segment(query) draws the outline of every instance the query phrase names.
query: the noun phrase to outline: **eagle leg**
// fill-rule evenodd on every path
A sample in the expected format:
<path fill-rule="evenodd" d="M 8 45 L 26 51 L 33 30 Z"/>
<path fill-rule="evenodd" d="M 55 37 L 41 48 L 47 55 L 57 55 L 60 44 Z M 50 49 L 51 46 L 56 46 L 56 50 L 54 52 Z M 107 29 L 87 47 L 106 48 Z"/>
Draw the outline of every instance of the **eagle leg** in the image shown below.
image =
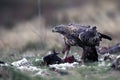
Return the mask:
<path fill-rule="evenodd" d="M 81 55 L 82 64 L 84 64 L 85 60 L 85 52 L 83 48 L 82 57 Z"/>
<path fill-rule="evenodd" d="M 66 59 L 69 53 L 70 47 L 70 45 L 65 44 L 63 51 L 62 51 L 64 55 L 63 59 Z"/>
<path fill-rule="evenodd" d="M 98 55 L 95 47 L 89 47 L 87 46 L 83 48 L 83 49 L 82 57 L 81 57 L 83 64 L 86 60 L 91 61 L 93 62 L 98 61 Z"/>

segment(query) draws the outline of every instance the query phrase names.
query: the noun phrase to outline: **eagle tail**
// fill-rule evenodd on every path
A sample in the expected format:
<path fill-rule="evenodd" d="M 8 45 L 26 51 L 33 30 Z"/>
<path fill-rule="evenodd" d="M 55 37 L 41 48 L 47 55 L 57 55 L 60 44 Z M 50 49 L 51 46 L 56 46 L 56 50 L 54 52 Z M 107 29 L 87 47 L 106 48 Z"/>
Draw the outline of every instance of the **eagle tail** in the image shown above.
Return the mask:
<path fill-rule="evenodd" d="M 113 39 L 109 36 L 101 33 L 99 33 L 101 37 L 102 38 L 110 40 L 111 40 Z"/>

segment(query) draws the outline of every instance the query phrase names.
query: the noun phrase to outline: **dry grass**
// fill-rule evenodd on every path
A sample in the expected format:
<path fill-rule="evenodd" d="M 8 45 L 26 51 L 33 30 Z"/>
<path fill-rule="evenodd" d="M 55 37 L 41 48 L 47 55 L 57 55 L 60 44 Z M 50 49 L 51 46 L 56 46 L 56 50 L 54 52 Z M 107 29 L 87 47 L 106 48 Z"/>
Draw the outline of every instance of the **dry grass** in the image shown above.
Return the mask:
<path fill-rule="evenodd" d="M 45 25 L 47 25 L 45 18 L 43 16 L 39 16 L 34 18 L 33 19 L 26 22 L 24 22 L 16 23 L 15 27 L 13 29 L 7 30 L 3 28 L 0 29 L 0 56 L 1 55 L 0 59 L 4 60 L 9 63 L 10 62 L 14 61 L 14 60 L 22 58 L 22 55 L 25 54 L 30 55 L 31 52 L 36 58 L 36 56 L 39 57 L 43 55 L 50 49 L 53 48 L 62 49 L 64 43 L 59 34 L 53 33 L 52 33 L 50 28 L 54 26 L 52 24 L 51 27 Z M 90 1 L 88 1 L 85 5 L 73 7 L 68 7 L 61 9 L 55 10 L 52 15 L 51 20 L 56 21 L 53 23 L 58 24 L 77 23 L 77 24 L 90 25 L 94 26 L 95 25 L 97 26 L 99 31 L 112 36 L 113 40 L 114 41 L 111 41 L 103 40 L 101 46 L 110 46 L 114 44 L 119 43 L 119 39 L 120 39 L 119 35 L 120 29 L 119 27 L 120 23 L 120 17 L 119 4 L 119 0 L 117 4 L 116 1 L 117 0 L 98 0 L 97 4 Z M 48 80 L 74 80 L 72 79 L 79 80 L 119 80 L 119 72 L 113 71 L 112 70 L 108 71 L 105 72 L 102 68 L 100 74 L 99 71 L 96 75 L 94 70 L 93 72 L 91 69 L 89 69 L 85 71 L 79 70 L 70 70 L 70 74 L 69 75 L 61 76 L 56 75 L 48 77 Z M 18 72 L 18 74 L 14 71 L 11 73 L 16 75 L 12 77 L 16 79 L 19 78 L 23 78 L 24 80 L 29 79 L 31 79 L 29 77 L 24 75 L 24 74 Z M 75 48 L 77 47 L 71 49 L 73 50 L 72 52 L 77 51 L 75 52 L 80 52 L 79 48 Z M 37 78 L 33 78 L 33 80 L 44 80 L 44 78 L 39 78 L 35 77 Z M 22 52 L 17 51 L 13 51 L 15 50 L 19 50 Z M 1 51 L 1 48 L 2 49 L 4 50 Z M 53 73 L 54 72 L 50 73 L 53 74 Z M 28 54 L 27 52 L 28 50 Z M 90 76 L 89 74 L 90 72 Z"/>
<path fill-rule="evenodd" d="M 18 27 L 16 27 L 11 30 L 9 30 L 1 29 L 1 33 L 0 38 L 1 36 L 0 43 L 0 48 L 11 48 L 20 49 L 26 45 L 28 44 L 26 43 L 30 43 L 43 42 L 49 45 L 46 46 L 50 47 L 54 46 L 56 42 L 57 43 L 60 42 L 60 38 L 59 40 L 57 36 L 56 38 L 56 34 L 53 34 L 51 31 L 51 30 L 44 28 L 45 24 L 44 26 L 43 22 L 40 23 L 39 20 L 42 21 L 42 20 L 39 19 L 35 20 L 37 19 L 23 23 L 20 23 L 16 25 Z M 59 44 L 58 46 L 60 46 Z"/>
<path fill-rule="evenodd" d="M 85 25 L 87 25 L 89 24 L 93 26 L 95 25 L 97 26 L 99 31 L 110 35 L 113 37 L 113 41 L 110 42 L 105 40 L 102 42 L 106 45 L 110 46 L 111 45 L 118 43 L 120 38 L 119 35 L 120 27 L 119 29 L 120 22 L 119 24 L 120 18 L 118 17 L 120 17 L 117 3 L 114 1 L 110 1 L 104 0 L 106 1 L 98 1 L 98 3 L 96 4 L 92 2 L 89 2 L 82 6 L 78 6 L 74 7 L 59 9 L 61 10 L 56 10 L 53 15 L 54 15 L 54 17 L 58 22 L 58 24 L 62 24 L 63 21 L 63 24 L 66 18 L 68 24 L 69 23 L 77 23 Z M 63 43 L 59 34 L 56 34 L 51 32 L 51 28 L 46 28 L 49 27 L 44 25 L 46 25 L 44 17 L 37 17 L 32 20 L 27 22 L 16 23 L 15 27 L 13 29 L 9 30 L 1 29 L 0 32 L 0 48 L 15 48 L 20 49 L 28 43 L 33 42 L 44 42 L 47 44 L 48 48 L 56 47 L 62 47 Z M 51 25 L 52 27 L 54 26 L 52 25 Z M 52 16 L 51 19 L 52 21 Z"/>

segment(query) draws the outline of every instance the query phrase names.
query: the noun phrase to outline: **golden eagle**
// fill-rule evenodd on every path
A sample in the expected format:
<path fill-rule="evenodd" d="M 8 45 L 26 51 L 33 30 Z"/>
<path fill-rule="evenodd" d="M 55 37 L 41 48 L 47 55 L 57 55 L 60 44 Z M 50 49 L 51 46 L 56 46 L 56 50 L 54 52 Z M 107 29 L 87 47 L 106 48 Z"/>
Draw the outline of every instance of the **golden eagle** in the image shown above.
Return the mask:
<path fill-rule="evenodd" d="M 103 38 L 106 39 L 111 40 L 113 39 L 109 36 L 101 33 L 97 31 L 97 27 L 95 26 L 92 27 L 88 25 L 82 26 L 84 25 L 74 24 L 70 24 L 66 25 L 59 25 L 53 28 L 52 31 L 52 32 L 56 32 L 62 34 L 64 37 L 65 46 L 63 50 L 64 55 L 65 53 L 64 58 L 66 58 L 69 52 L 71 46 L 78 46 L 83 48 L 83 52 L 82 57 L 83 61 L 88 60 L 94 61 L 98 61 L 98 55 L 96 50 L 96 46 L 99 46 L 100 42 Z"/>

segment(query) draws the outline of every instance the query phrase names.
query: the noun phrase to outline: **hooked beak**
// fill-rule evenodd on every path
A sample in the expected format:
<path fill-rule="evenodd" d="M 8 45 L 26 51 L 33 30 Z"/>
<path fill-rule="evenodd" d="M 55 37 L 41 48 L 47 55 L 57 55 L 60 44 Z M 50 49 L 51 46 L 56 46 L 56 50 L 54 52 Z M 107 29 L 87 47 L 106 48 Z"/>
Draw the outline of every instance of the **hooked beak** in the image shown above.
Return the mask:
<path fill-rule="evenodd" d="M 55 32 L 55 29 L 53 27 L 52 32 Z"/>
<path fill-rule="evenodd" d="M 52 32 L 56 32 L 56 29 L 54 28 L 53 27 Z"/>

